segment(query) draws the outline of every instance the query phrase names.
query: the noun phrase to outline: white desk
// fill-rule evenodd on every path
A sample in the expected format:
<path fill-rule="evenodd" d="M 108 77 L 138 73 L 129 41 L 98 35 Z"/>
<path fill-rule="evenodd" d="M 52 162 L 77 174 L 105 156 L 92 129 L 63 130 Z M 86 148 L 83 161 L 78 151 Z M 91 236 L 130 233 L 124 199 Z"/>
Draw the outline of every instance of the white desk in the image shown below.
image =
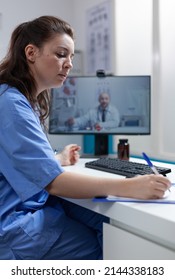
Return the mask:
<path fill-rule="evenodd" d="M 93 202 L 89 199 L 71 199 L 71 201 L 77 204 L 109 217 L 111 222 L 108 224 L 104 224 L 103 230 L 104 242 L 104 259 L 175 259 L 175 205 L 161 204 L 130 203 L 108 202 Z M 87 158 L 85 159 L 80 159 L 79 163 L 74 166 L 67 167 L 64 169 L 80 173 L 103 177 L 120 177 L 120 176 L 113 174 L 90 169 L 84 167 L 85 162 L 89 161 L 94 159 Z M 172 182 L 175 182 L 175 166 L 170 164 L 155 162 L 153 163 L 158 166 L 169 167 L 173 170 L 168 176 Z M 137 159 L 132 160 L 145 163 L 144 161 Z"/>

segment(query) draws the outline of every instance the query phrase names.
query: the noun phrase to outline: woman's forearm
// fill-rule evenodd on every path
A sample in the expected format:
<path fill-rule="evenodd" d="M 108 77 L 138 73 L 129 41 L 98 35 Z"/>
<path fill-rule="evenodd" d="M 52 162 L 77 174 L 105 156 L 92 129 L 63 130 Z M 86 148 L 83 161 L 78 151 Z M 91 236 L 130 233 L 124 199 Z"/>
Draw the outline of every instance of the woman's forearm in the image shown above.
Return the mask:
<path fill-rule="evenodd" d="M 170 183 L 168 179 L 160 175 L 145 175 L 127 179 L 123 178 L 107 178 L 91 176 L 74 173 L 66 171 L 57 177 L 48 185 L 46 189 L 50 194 L 58 196 L 62 196 L 72 198 L 92 198 L 96 196 L 104 196 L 111 195 L 129 197 L 134 197 L 142 199 L 156 198 L 161 198 L 166 190 L 170 187 Z"/>
<path fill-rule="evenodd" d="M 102 178 L 98 178 L 93 176 L 83 175 L 75 173 L 69 172 L 64 172 L 56 178 L 51 183 L 47 188 L 47 189 L 51 194 L 59 196 L 62 196 L 74 198 L 91 198 L 95 196 L 107 196 L 109 193 L 111 188 L 111 190 L 111 194 L 115 194 L 112 190 L 113 189 L 115 189 L 115 184 L 118 189 L 122 183 L 123 179 L 119 180 L 114 179 Z M 115 193 L 117 195 L 116 192 Z"/>

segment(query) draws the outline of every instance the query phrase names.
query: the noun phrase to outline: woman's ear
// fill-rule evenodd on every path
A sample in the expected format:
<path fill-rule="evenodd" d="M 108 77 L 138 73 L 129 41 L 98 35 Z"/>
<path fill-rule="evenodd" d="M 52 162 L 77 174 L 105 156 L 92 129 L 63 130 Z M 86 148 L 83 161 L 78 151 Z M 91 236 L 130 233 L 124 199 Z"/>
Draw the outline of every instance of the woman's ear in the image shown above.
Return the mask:
<path fill-rule="evenodd" d="M 38 51 L 38 49 L 35 45 L 31 44 L 30 44 L 25 47 L 25 51 L 26 57 L 29 62 L 34 63 L 36 58 L 36 55 Z"/>

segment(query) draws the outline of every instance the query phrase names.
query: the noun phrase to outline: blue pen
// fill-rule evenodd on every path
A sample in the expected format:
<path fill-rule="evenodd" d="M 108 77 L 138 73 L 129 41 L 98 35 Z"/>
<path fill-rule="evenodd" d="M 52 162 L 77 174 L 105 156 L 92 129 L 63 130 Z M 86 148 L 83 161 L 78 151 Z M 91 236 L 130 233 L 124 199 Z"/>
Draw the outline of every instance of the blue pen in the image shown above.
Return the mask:
<path fill-rule="evenodd" d="M 147 163 L 148 165 L 152 170 L 155 175 L 159 175 L 159 173 L 155 166 L 154 166 L 148 156 L 143 152 L 143 154 L 142 152 L 143 157 Z"/>
<path fill-rule="evenodd" d="M 150 160 L 148 156 L 144 153 L 142 153 L 143 156 L 148 165 L 152 170 L 154 174 L 159 175 L 159 173 L 155 167 Z"/>

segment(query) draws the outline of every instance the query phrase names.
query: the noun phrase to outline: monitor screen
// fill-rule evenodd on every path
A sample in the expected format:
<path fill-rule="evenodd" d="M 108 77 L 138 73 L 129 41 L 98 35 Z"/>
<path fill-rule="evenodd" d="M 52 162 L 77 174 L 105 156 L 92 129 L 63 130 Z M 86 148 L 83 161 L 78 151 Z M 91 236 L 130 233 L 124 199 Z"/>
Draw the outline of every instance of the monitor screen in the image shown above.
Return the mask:
<path fill-rule="evenodd" d="M 130 135 L 147 135 L 151 133 L 150 121 L 151 115 L 151 77 L 147 75 L 148 76 L 107 76 L 103 77 L 91 76 L 86 76 L 68 77 L 61 88 L 53 88 L 51 91 L 51 101 L 49 121 L 49 134 L 81 134 L 85 135 L 92 134 L 97 135 L 101 134 Z"/>

